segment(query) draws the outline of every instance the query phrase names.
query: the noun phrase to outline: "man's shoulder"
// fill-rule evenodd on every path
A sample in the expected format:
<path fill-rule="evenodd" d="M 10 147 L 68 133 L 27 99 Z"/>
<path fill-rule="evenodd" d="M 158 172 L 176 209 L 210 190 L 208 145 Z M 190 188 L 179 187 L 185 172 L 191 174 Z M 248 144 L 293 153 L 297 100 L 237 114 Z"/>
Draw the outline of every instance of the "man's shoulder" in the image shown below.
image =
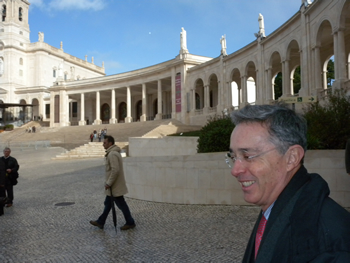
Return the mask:
<path fill-rule="evenodd" d="M 9 156 L 9 160 L 11 160 L 17 162 L 17 159 L 15 157 L 11 156 Z"/>
<path fill-rule="evenodd" d="M 348 226 L 349 225 L 350 219 L 350 212 L 348 211 L 339 204 L 332 199 L 332 198 L 329 197 L 324 200 L 321 210 L 321 218 L 322 218 L 327 221 L 330 221 L 330 223 L 336 226 L 338 224 L 335 222 L 344 223 Z M 350 231 L 349 227 L 347 227 L 349 230 Z"/>

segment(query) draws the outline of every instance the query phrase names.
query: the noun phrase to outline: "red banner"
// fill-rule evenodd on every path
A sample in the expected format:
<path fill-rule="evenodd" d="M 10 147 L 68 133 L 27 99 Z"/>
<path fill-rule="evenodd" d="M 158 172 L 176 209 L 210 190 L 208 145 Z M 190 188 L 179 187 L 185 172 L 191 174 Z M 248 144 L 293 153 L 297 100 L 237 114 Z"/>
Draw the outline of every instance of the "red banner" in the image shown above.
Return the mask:
<path fill-rule="evenodd" d="M 175 98 L 176 112 L 181 112 L 181 74 L 177 74 L 179 75 L 176 75 L 175 80 L 175 91 L 176 95 Z"/>

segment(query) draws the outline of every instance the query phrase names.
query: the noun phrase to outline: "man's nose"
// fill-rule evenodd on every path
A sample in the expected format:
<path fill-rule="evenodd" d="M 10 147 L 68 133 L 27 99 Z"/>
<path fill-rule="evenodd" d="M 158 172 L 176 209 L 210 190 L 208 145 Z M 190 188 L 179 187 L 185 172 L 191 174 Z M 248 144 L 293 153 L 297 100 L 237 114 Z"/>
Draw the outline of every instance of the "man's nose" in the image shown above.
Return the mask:
<path fill-rule="evenodd" d="M 238 177 L 240 174 L 244 172 L 246 168 L 243 161 L 240 159 L 236 159 L 236 160 L 233 164 L 232 166 L 231 173 L 234 177 Z"/>

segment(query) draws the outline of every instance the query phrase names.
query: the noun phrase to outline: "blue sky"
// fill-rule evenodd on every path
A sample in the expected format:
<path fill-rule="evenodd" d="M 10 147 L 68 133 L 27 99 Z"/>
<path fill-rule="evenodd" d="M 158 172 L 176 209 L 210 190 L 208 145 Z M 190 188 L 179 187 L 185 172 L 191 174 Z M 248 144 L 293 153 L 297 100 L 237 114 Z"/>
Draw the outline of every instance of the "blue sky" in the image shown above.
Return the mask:
<path fill-rule="evenodd" d="M 264 17 L 266 35 L 270 34 L 298 12 L 301 5 L 301 0 L 156 0 L 30 0 L 29 22 L 31 33 L 31 42 L 38 42 L 38 31 L 45 33 L 45 42 L 59 49 L 61 40 L 65 52 L 82 59 L 87 55 L 90 62 L 93 56 L 95 64 L 101 66 L 104 60 L 106 73 L 110 75 L 129 71 L 149 66 L 173 59 L 178 55 L 180 48 L 180 34 L 182 26 L 187 32 L 187 47 L 190 53 L 210 57 L 216 57 L 220 55 L 221 46 L 220 39 L 222 35 L 226 35 L 228 55 L 236 51 L 255 40 L 254 33 L 259 31 L 258 16 L 260 12 Z"/>

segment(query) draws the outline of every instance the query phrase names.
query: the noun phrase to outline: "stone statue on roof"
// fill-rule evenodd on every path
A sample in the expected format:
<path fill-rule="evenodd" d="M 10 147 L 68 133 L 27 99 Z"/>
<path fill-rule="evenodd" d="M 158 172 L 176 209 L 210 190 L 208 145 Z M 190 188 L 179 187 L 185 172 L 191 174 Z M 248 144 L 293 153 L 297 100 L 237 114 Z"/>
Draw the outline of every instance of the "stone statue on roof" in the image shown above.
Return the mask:
<path fill-rule="evenodd" d="M 186 32 L 182 26 L 181 30 L 182 30 L 180 34 L 180 39 L 181 53 L 188 53 L 187 46 L 187 39 Z"/>
<path fill-rule="evenodd" d="M 260 37 L 264 38 L 265 36 L 264 21 L 264 19 L 261 13 L 259 13 L 259 19 L 258 17 L 259 25 L 259 33 L 258 33 Z"/>
<path fill-rule="evenodd" d="M 38 34 L 39 38 L 38 41 L 40 42 L 44 42 L 44 33 L 43 32 L 39 32 Z"/>
<path fill-rule="evenodd" d="M 221 55 L 225 56 L 227 55 L 226 48 L 226 36 L 222 36 L 220 40 L 221 46 Z"/>

